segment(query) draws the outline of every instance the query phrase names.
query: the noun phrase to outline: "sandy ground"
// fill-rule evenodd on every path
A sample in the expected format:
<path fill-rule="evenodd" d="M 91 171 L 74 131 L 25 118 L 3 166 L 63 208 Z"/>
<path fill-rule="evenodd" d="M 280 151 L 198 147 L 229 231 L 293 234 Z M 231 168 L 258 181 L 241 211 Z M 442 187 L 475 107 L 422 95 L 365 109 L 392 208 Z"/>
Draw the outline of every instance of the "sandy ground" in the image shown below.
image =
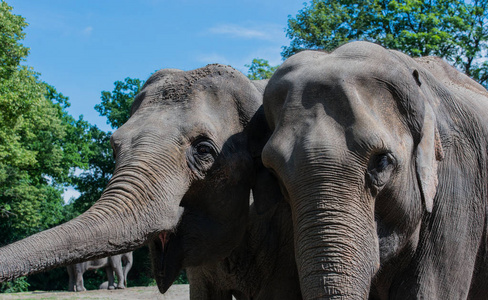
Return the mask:
<path fill-rule="evenodd" d="M 173 285 L 164 295 L 160 294 L 156 286 L 148 287 L 133 287 L 122 290 L 93 290 L 79 293 L 58 291 L 52 292 L 37 291 L 33 292 L 6 294 L 0 294 L 0 299 L 50 299 L 54 300 L 61 299 L 68 299 L 72 300 L 79 299 L 102 299 L 113 300 L 111 299 L 124 300 L 128 299 L 131 300 L 147 299 L 170 300 L 189 300 L 189 285 Z"/>

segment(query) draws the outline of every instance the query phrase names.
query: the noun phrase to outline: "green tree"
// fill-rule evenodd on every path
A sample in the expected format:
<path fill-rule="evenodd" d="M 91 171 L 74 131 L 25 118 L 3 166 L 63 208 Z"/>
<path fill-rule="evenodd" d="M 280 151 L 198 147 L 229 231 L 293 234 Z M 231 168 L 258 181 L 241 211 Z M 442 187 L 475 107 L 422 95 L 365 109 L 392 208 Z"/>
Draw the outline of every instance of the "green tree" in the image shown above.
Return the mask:
<path fill-rule="evenodd" d="M 39 79 L 39 74 L 29 67 L 22 64 L 30 51 L 20 43 L 25 35 L 23 31 L 27 24 L 22 17 L 11 13 L 12 8 L 4 1 L 0 1 L 0 245 L 6 244 L 66 221 L 68 215 L 62 196 L 63 188 L 71 183 L 71 178 L 75 168 L 86 168 L 88 164 L 88 137 L 89 124 L 81 118 L 76 120 L 65 111 L 69 106 L 68 98 L 57 92 L 55 88 Z M 22 277 L 14 282 L 0 284 L 0 291 L 23 291 L 33 282 Z"/>
<path fill-rule="evenodd" d="M 0 41 L 2 45 L 0 53 L 0 206 L 0 243 L 5 244 L 33 233 L 56 225 L 64 219 L 63 208 L 62 187 L 70 183 L 69 176 L 74 167 L 87 167 L 86 161 L 82 154 L 85 146 L 83 137 L 86 123 L 81 119 L 77 121 L 64 110 L 69 106 L 68 99 L 49 85 L 39 80 L 39 75 L 30 68 L 20 64 L 28 53 L 28 49 L 19 42 L 24 36 L 23 30 L 26 24 L 23 18 L 12 14 L 9 6 L 3 0 L 0 4 Z"/>
<path fill-rule="evenodd" d="M 278 67 L 279 66 L 270 66 L 268 60 L 255 58 L 250 65 L 244 65 L 249 68 L 247 77 L 251 79 L 252 80 L 256 80 L 269 79 L 273 74 Z"/>
<path fill-rule="evenodd" d="M 433 55 L 443 57 L 464 72 L 482 84 L 487 85 L 488 68 L 486 51 L 488 44 L 488 0 L 472 1 L 453 1 L 439 0 L 435 1 L 401 0 L 390 1 L 386 0 L 361 1 L 339 0 L 313 0 L 300 11 L 295 18 L 289 17 L 288 21 L 287 36 L 291 39 L 290 46 L 283 47 L 282 56 L 286 58 L 302 49 L 322 49 L 326 51 L 330 51 L 349 41 L 356 40 L 365 40 L 375 42 L 391 49 L 396 49 L 413 56 L 422 56 Z"/>
<path fill-rule="evenodd" d="M 80 192 L 80 196 L 71 204 L 76 215 L 85 211 L 95 203 L 100 197 L 109 180 L 113 173 L 115 163 L 110 142 L 111 133 L 103 131 L 92 125 L 88 133 L 90 141 L 89 144 L 88 167 L 85 171 L 78 175 L 73 175 L 72 180 L 74 187 Z"/>
<path fill-rule="evenodd" d="M 23 30 L 27 25 L 24 19 L 20 16 L 11 14 L 12 9 L 7 3 L 2 0 L 0 3 L 0 32 L 2 33 L 0 36 L 0 64 L 2 67 L 0 71 L 0 78 L 4 79 L 10 77 L 13 72 L 17 72 L 17 67 L 23 59 L 28 55 L 29 49 L 23 46 L 19 41 L 25 37 Z"/>
<path fill-rule="evenodd" d="M 130 109 L 135 97 L 140 90 L 144 82 L 138 79 L 126 77 L 124 81 L 117 81 L 113 84 L 115 85 L 113 92 L 103 91 L 102 90 L 101 103 L 95 106 L 95 110 L 99 112 L 101 116 L 107 116 L 107 124 L 110 124 L 112 128 L 116 129 L 123 125 L 130 117 Z"/>
<path fill-rule="evenodd" d="M 71 183 L 70 174 L 76 167 L 82 168 L 87 166 L 87 161 L 83 155 L 87 150 L 87 144 L 86 133 L 87 123 L 81 119 L 77 121 L 64 110 L 69 103 L 66 97 L 56 92 L 54 88 L 40 81 L 30 81 L 37 76 L 32 72 L 25 80 L 21 88 L 30 89 L 38 92 L 32 94 L 32 98 L 26 99 L 21 95 L 16 95 L 16 101 L 23 102 L 32 102 L 29 108 L 17 117 L 15 123 L 0 124 L 0 132 L 5 138 L 0 144 L 0 197 L 1 217 L 0 228 L 5 229 L 0 231 L 0 243 L 5 244 L 42 230 L 52 227 L 66 220 L 63 207 L 64 201 L 62 197 L 63 187 Z"/>
<path fill-rule="evenodd" d="M 462 30 L 453 32 L 454 40 L 456 43 L 456 52 L 453 58 L 456 66 L 465 72 L 469 76 L 473 78 L 483 85 L 488 88 L 488 0 L 479 0 L 473 1 L 466 1 L 470 4 L 464 6 L 459 10 L 458 21 L 460 21 Z"/>

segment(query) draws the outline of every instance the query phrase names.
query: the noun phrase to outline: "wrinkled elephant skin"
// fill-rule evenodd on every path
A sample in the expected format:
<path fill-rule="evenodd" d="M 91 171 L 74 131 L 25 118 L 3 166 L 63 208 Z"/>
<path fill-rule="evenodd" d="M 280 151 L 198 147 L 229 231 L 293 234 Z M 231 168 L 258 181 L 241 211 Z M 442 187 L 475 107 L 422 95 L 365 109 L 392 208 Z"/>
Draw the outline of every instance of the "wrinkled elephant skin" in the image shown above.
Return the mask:
<path fill-rule="evenodd" d="M 488 299 L 487 201 L 488 197 L 488 94 L 484 88 L 439 59 L 431 58 L 413 59 L 399 52 L 387 50 L 377 45 L 364 42 L 353 42 L 340 47 L 333 52 L 303 51 L 287 59 L 270 79 L 265 92 L 263 103 L 267 120 L 273 133 L 263 150 L 263 164 L 275 171 L 292 211 L 296 256 L 304 299 Z"/>

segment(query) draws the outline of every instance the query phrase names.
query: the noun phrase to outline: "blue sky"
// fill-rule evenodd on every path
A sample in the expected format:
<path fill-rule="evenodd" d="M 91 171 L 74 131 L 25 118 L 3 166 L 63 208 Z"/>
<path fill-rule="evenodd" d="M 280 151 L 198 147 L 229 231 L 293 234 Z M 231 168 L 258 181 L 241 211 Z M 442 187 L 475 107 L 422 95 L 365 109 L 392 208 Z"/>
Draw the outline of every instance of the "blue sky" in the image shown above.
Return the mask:
<path fill-rule="evenodd" d="M 41 74 L 41 79 L 51 85 L 70 99 L 71 106 L 67 111 L 76 118 L 83 114 L 84 119 L 106 131 L 112 131 L 105 118 L 98 115 L 93 107 L 100 102 L 101 91 L 112 91 L 114 82 L 129 77 L 145 80 L 153 72 L 162 68 L 195 69 L 210 63 L 228 64 L 246 74 L 248 69 L 245 65 L 250 64 L 253 58 L 268 59 L 271 65 L 281 64 L 281 47 L 290 44 L 285 32 L 289 15 L 295 16 L 304 5 L 304 1 L 271 0 L 125 0 L 5 0 L 13 8 L 12 12 L 25 18 L 29 25 L 25 30 L 26 36 L 23 44 L 31 49 L 25 64 Z M 65 193 L 65 200 L 79 194 L 70 187 Z"/>
<path fill-rule="evenodd" d="M 113 82 L 129 77 L 145 80 L 153 72 L 162 68 L 194 69 L 210 63 L 221 63 L 230 65 L 247 74 L 246 64 L 250 64 L 253 58 L 265 58 L 273 65 L 281 63 L 281 47 L 290 43 L 285 34 L 288 16 L 295 16 L 303 6 L 303 1 L 263 0 L 171 0 L 97 0 L 5 0 L 13 9 L 14 14 L 22 15 L 30 25 L 25 30 L 24 45 L 30 48 L 30 53 L 25 63 L 41 74 L 41 79 L 54 86 L 58 91 L 69 97 L 71 104 L 69 111 L 76 118 L 82 114 L 86 120 L 105 130 L 111 130 L 104 117 L 100 117 L 93 107 L 100 102 L 100 95 L 102 90 L 113 91 Z"/>

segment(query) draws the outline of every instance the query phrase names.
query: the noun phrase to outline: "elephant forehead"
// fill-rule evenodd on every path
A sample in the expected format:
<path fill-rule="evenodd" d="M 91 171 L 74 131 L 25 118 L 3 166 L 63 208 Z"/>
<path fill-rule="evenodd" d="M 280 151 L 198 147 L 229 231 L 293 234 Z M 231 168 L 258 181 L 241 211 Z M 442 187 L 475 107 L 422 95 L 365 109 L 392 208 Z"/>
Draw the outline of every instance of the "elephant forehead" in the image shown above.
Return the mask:
<path fill-rule="evenodd" d="M 305 85 L 312 83 L 334 86 L 349 81 L 359 79 L 363 81 L 381 81 L 391 83 L 396 86 L 408 87 L 416 83 L 411 75 L 412 72 L 404 60 L 412 60 L 409 58 L 402 58 L 396 53 L 370 43 L 352 43 L 340 47 L 330 54 L 314 51 L 305 51 L 296 55 L 283 64 L 282 68 L 278 70 L 280 83 L 272 85 L 283 86 Z"/>
<path fill-rule="evenodd" d="M 284 110 L 293 111 L 293 115 L 298 115 L 299 110 L 309 110 L 319 104 L 325 112 L 344 127 L 348 127 L 357 120 L 359 116 L 370 115 L 375 118 L 401 117 L 398 108 L 398 97 L 407 98 L 418 93 L 418 87 L 412 75 L 404 64 L 390 65 L 386 61 L 393 61 L 392 57 L 383 61 L 373 60 L 368 60 L 366 55 L 358 56 L 339 54 L 319 55 L 310 51 L 309 56 L 313 54 L 313 59 L 294 60 L 295 66 L 288 68 L 289 72 L 282 72 L 278 78 L 270 84 L 269 92 L 265 98 L 265 105 L 272 106 L 283 105 Z M 270 108 L 270 115 L 279 115 L 274 112 Z M 280 112 L 281 117 L 287 114 Z M 272 108 L 277 111 L 276 107 Z"/>
<path fill-rule="evenodd" d="M 200 99 L 194 96 L 195 92 L 207 90 L 210 93 L 215 93 L 216 90 L 224 90 L 229 87 L 233 87 L 232 81 L 237 81 L 237 71 L 230 67 L 219 65 L 208 65 L 206 67 L 190 71 L 173 73 L 171 77 L 161 75 L 157 73 L 152 76 L 145 85 L 140 94 L 135 98 L 133 109 L 140 107 L 149 106 L 155 103 L 173 105 L 176 103 L 188 103 Z M 226 85 L 223 81 L 229 81 Z"/>
<path fill-rule="evenodd" d="M 197 101 L 190 105 L 177 106 L 179 105 L 167 106 L 155 105 L 139 108 L 137 112 L 121 127 L 113 134 L 112 138 L 113 144 L 130 143 L 135 140 L 142 141 L 158 141 L 171 140 L 177 145 L 186 145 L 199 137 L 205 137 L 210 138 L 219 144 L 233 134 L 241 129 L 236 109 L 225 109 L 221 106 L 215 105 L 210 105 L 204 101 Z"/>
<path fill-rule="evenodd" d="M 280 131 L 283 135 L 304 137 L 302 141 L 313 144 L 312 148 L 319 148 L 325 145 L 340 145 L 354 152 L 362 152 L 374 149 L 409 148 L 402 141 L 409 136 L 409 131 L 395 99 L 388 86 L 380 80 L 354 76 L 340 71 L 341 67 L 337 66 L 337 72 L 325 73 L 319 68 L 324 76 L 317 76 L 307 81 L 303 76 L 301 82 L 290 83 L 285 102 L 280 112 L 276 131 Z"/>

